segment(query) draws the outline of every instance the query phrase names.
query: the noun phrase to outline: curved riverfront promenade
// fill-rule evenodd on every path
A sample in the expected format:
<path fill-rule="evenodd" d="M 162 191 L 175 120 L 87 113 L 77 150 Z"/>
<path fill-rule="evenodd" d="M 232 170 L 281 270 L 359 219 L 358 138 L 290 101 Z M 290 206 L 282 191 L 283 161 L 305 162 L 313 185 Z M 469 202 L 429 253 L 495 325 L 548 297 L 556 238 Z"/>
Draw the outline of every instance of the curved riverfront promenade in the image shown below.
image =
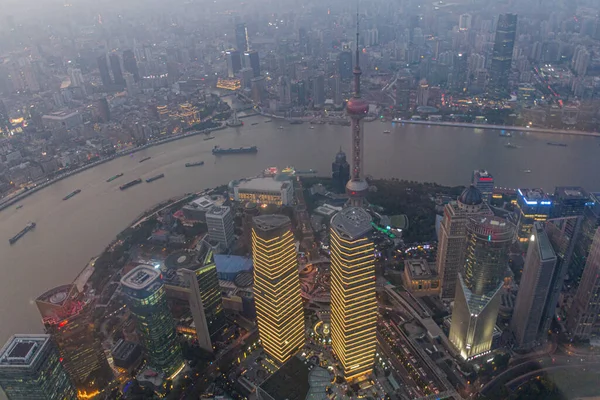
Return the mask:
<path fill-rule="evenodd" d="M 105 157 L 97 161 L 80 167 L 76 169 L 64 173 L 57 177 L 42 183 L 38 184 L 19 194 L 5 199 L 0 200 L 0 211 L 12 205 L 42 189 L 62 180 L 86 170 L 123 156 L 127 156 L 151 147 L 163 144 L 200 134 L 207 134 L 219 130 L 225 129 L 226 127 L 223 123 L 221 126 L 214 128 L 207 129 L 199 131 L 194 131 L 183 134 L 171 136 L 167 138 L 153 141 L 142 146 L 122 150 L 108 157 Z"/>
<path fill-rule="evenodd" d="M 166 138 L 154 141 L 141 146 L 120 151 L 113 155 L 64 173 L 57 177 L 42 183 L 37 184 L 29 189 L 11 197 L 0 199 L 0 211 L 13 205 L 25 198 L 40 190 L 64 179 L 117 158 L 135 153 L 151 147 L 160 145 L 200 134 L 206 134 L 215 131 L 222 130 L 227 128 L 226 124 L 222 122 L 221 126 L 200 131 L 194 131 L 183 134 L 171 136 Z M 403 124 L 437 126 L 443 126 L 459 128 L 472 128 L 494 130 L 507 130 L 536 133 L 555 134 L 595 137 L 600 137 L 600 133 L 571 130 L 557 130 L 542 128 L 532 128 L 513 126 L 477 124 L 434 121 L 406 120 L 393 120 L 392 123 Z M 265 113 L 260 115 L 271 118 L 283 118 Z M 253 116 L 246 116 L 243 118 L 248 118 Z"/>

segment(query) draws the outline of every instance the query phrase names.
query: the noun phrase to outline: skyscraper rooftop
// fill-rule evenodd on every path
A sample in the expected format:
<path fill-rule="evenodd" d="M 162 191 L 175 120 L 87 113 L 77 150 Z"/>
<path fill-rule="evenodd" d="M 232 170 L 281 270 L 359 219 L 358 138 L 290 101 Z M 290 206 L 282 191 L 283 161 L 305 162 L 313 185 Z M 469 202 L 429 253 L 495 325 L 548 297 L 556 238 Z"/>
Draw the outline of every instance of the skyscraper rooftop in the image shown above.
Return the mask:
<path fill-rule="evenodd" d="M 350 240 L 356 239 L 369 232 L 372 228 L 371 221 L 372 223 L 372 218 L 370 214 L 362 208 L 354 207 L 348 207 L 337 213 L 333 218 L 331 222 L 331 227 L 337 231 L 340 236 Z"/>
<path fill-rule="evenodd" d="M 36 358 L 45 344 L 50 340 L 50 335 L 42 334 L 19 334 L 11 337 L 0 351 L 0 368 L 7 367 L 15 367 L 20 366 L 27 367 L 33 364 Z"/>
<path fill-rule="evenodd" d="M 258 216 L 253 219 L 255 225 L 255 229 L 266 232 L 280 228 L 285 226 L 290 223 L 289 218 L 283 215 L 274 214 L 270 215 Z"/>
<path fill-rule="evenodd" d="M 158 279 L 159 279 L 161 274 L 160 270 L 154 268 L 148 265 L 140 265 L 132 270 L 121 279 L 121 284 L 128 287 L 132 289 L 138 290 L 143 289 L 148 287 Z"/>

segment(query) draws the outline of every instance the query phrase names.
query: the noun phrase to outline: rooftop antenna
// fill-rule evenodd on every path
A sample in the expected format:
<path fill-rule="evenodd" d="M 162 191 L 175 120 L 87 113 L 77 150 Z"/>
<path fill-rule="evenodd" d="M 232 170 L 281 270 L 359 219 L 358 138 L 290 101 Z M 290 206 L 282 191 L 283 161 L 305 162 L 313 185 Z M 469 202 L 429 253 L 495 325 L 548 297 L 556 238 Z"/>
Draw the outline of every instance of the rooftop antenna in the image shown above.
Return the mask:
<path fill-rule="evenodd" d="M 354 97 L 360 97 L 360 78 L 361 72 L 359 60 L 359 4 L 357 0 L 356 24 L 356 65 L 354 69 Z"/>

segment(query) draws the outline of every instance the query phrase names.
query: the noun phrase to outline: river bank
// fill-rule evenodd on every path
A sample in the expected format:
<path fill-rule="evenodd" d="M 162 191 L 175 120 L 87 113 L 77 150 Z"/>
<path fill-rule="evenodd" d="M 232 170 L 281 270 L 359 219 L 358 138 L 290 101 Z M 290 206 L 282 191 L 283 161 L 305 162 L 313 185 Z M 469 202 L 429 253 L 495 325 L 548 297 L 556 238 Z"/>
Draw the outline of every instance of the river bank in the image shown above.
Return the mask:
<path fill-rule="evenodd" d="M 12 305 L 0 311 L 0 319 L 5 322 L 0 328 L 0 339 L 5 339 L 16 332 L 41 332 L 43 328 L 34 299 L 52 287 L 70 282 L 90 260 L 90 256 L 101 254 L 107 245 L 143 213 L 165 200 L 225 184 L 233 180 L 258 174 L 269 166 L 284 167 L 293 164 L 298 170 L 318 169 L 320 175 L 328 175 L 339 148 L 347 152 L 351 144 L 349 127 L 315 124 L 312 130 L 308 126 L 263 122 L 264 117 L 257 116 L 244 120 L 244 128 L 228 129 L 213 133 L 215 139 L 205 142 L 202 135 L 176 141 L 148 149 L 132 157 L 120 157 L 56 183 L 19 202 L 25 206 L 19 210 L 10 207 L 0 213 L 0 251 L 3 265 L 7 266 L 0 290 L 0 300 Z M 541 187 L 551 192 L 555 186 L 581 186 L 592 192 L 600 189 L 600 177 L 595 173 L 600 167 L 598 139 L 584 136 L 563 136 L 560 141 L 567 143 L 567 147 L 547 146 L 548 136 L 540 133 L 512 136 L 519 149 L 505 148 L 505 140 L 494 131 L 454 128 L 435 126 L 406 125 L 398 128 L 398 134 L 383 134 L 383 129 L 390 129 L 390 122 L 365 124 L 365 173 L 376 177 L 401 179 L 420 182 L 437 182 L 446 186 L 467 185 L 474 169 L 485 168 L 493 174 L 498 187 Z M 144 179 L 164 173 L 167 178 L 121 191 L 119 181 L 106 183 L 107 178 L 121 173 L 127 177 Z M 253 146 L 260 148 L 258 153 L 213 157 L 211 151 L 215 144 L 223 148 Z M 38 225 L 14 246 L 7 240 L 31 221 Z M 67 201 L 61 199 L 75 189 L 82 189 L 81 193 Z M 186 168 L 185 164 L 205 160 L 203 167 Z M 150 161 L 138 163 L 139 158 L 152 156 Z M 277 129 L 284 124 L 285 130 Z"/>
<path fill-rule="evenodd" d="M 80 167 L 72 171 L 69 171 L 59 176 L 48 181 L 35 186 L 20 194 L 0 202 L 0 211 L 1 211 L 15 204 L 21 200 L 55 183 L 79 173 L 105 163 L 113 160 L 117 158 L 133 154 L 148 148 L 160 145 L 182 139 L 200 134 L 208 134 L 214 131 L 222 130 L 228 128 L 224 123 L 220 126 L 215 128 L 211 128 L 200 131 L 195 131 L 173 136 L 146 144 L 141 146 L 120 151 L 113 155 L 101 159 L 97 161 Z"/>
<path fill-rule="evenodd" d="M 514 126 L 492 125 L 482 124 L 464 123 L 452 122 L 434 121 L 412 120 L 393 120 L 392 122 L 398 123 L 420 125 L 428 125 L 445 126 L 467 128 L 477 128 L 493 130 L 498 130 L 517 131 L 541 133 L 556 134 L 562 134 L 584 136 L 600 137 L 600 133 L 574 130 L 560 130 L 545 128 L 526 127 Z"/>

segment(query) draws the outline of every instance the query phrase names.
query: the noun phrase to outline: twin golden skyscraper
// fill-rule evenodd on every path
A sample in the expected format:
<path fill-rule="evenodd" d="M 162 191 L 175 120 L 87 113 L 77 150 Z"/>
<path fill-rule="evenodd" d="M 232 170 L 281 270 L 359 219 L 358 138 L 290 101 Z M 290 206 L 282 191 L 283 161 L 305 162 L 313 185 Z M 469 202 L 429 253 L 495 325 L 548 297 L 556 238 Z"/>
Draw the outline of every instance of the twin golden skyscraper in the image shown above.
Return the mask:
<path fill-rule="evenodd" d="M 252 243 L 254 266 L 254 294 L 256 306 L 259 334 L 264 350 L 277 361 L 283 363 L 299 350 L 305 344 L 304 333 L 305 328 L 296 252 L 290 219 L 282 215 L 265 215 L 255 217 L 253 221 Z"/>
<path fill-rule="evenodd" d="M 375 355 L 377 311 L 374 244 L 370 237 L 372 232 L 371 215 L 362 208 L 348 207 L 339 212 L 332 218 L 330 234 L 331 244 L 331 325 L 332 346 L 344 369 L 344 378 L 349 381 L 357 380 L 371 372 Z"/>
<path fill-rule="evenodd" d="M 375 286 L 374 246 L 371 237 L 371 217 L 363 208 L 349 207 L 336 214 L 331 221 L 331 330 L 332 346 L 341 363 L 346 380 L 355 381 L 371 372 L 375 355 L 376 339 L 377 306 Z M 254 262 L 254 290 L 260 339 L 266 352 L 279 362 L 283 363 L 298 351 L 305 343 L 305 330 L 296 252 L 290 219 L 282 215 L 266 215 L 253 218 L 252 242 Z"/>

